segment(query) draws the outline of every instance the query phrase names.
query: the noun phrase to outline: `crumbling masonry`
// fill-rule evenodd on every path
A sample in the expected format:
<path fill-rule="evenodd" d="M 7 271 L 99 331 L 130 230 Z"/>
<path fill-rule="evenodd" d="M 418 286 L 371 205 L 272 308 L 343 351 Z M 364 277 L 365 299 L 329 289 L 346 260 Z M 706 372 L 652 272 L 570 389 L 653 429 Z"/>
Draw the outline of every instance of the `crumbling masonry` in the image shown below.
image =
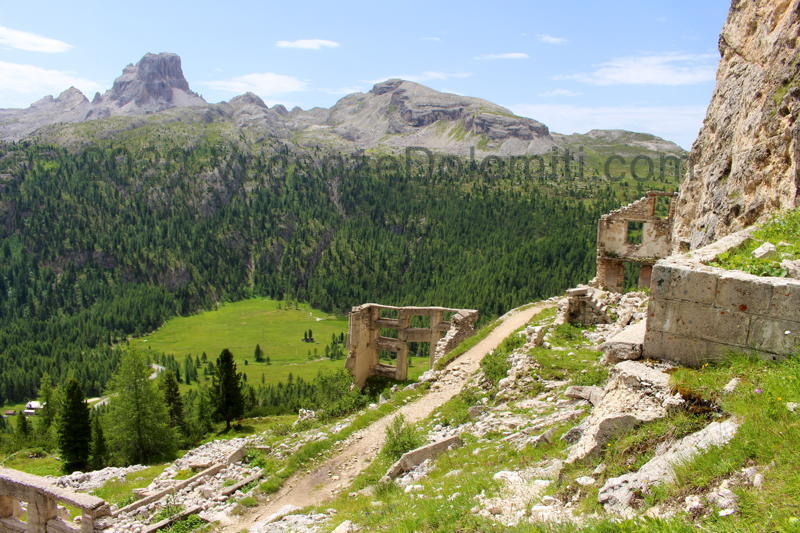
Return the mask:
<path fill-rule="evenodd" d="M 109 508 L 105 501 L 100 498 L 87 494 L 78 493 L 52 485 L 47 479 L 10 469 L 0 468 L 0 532 L 36 533 L 54 532 L 63 533 L 92 533 L 96 532 L 95 519 L 109 514 Z M 69 513 L 63 507 L 59 509 L 58 504 L 65 504 L 78 508 L 82 513 L 79 527 L 69 520 Z M 27 520 L 22 522 L 23 512 L 27 512 Z M 26 503 L 23 511 L 22 502 Z"/>
<path fill-rule="evenodd" d="M 617 292 L 622 292 L 624 288 L 624 263 L 629 262 L 640 263 L 639 287 L 649 287 L 653 263 L 660 259 L 669 256 L 671 251 L 671 238 L 674 210 L 673 201 L 674 193 L 651 191 L 644 197 L 621 208 L 601 216 L 598 224 L 597 241 L 597 275 L 595 285 L 600 288 Z M 669 204 L 667 217 L 659 217 L 656 209 L 659 198 L 666 198 Z"/>
<path fill-rule="evenodd" d="M 478 311 L 469 309 L 456 309 L 440 307 L 398 307 L 369 303 L 353 307 L 349 317 L 348 344 L 349 354 L 345 365 L 352 375 L 357 386 L 363 387 L 368 377 L 376 375 L 389 377 L 399 380 L 408 379 L 408 342 L 429 343 L 430 365 L 474 332 L 474 324 L 478 317 Z M 396 353 L 396 367 L 380 361 L 381 351 Z M 414 317 L 422 317 L 421 324 L 414 324 Z"/>

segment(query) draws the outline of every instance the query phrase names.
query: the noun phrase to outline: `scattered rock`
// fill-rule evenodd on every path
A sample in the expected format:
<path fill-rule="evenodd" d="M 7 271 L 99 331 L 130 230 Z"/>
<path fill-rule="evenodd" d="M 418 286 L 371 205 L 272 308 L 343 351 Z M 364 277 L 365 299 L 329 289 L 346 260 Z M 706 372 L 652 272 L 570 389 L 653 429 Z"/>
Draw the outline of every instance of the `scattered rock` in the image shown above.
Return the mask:
<path fill-rule="evenodd" d="M 468 408 L 468 416 L 473 419 L 477 418 L 481 415 L 485 413 L 488 409 L 485 405 L 474 405 Z"/>
<path fill-rule="evenodd" d="M 768 242 L 764 242 L 764 243 L 755 249 L 752 253 L 753 257 L 760 259 L 765 259 L 773 257 L 776 253 L 776 246 Z"/>
<path fill-rule="evenodd" d="M 306 409 L 300 408 L 298 413 L 298 417 L 296 421 L 295 421 L 293 425 L 297 425 L 304 421 L 316 419 L 316 412 L 312 410 L 308 410 Z"/>
<path fill-rule="evenodd" d="M 705 512 L 705 507 L 699 495 L 688 495 L 684 501 L 684 509 L 686 513 L 693 517 L 697 517 Z"/>
<path fill-rule="evenodd" d="M 734 377 L 725 385 L 722 391 L 723 393 L 728 394 L 729 394 L 735 391 L 740 382 L 740 380 L 738 377 Z"/>
<path fill-rule="evenodd" d="M 597 452 L 613 436 L 629 429 L 640 423 L 651 421 L 665 416 L 670 409 L 684 401 L 679 396 L 672 394 L 669 384 L 669 375 L 663 371 L 666 366 L 654 366 L 634 361 L 624 361 L 612 367 L 609 380 L 604 390 L 604 396 L 588 418 L 586 427 L 577 443 L 570 449 L 567 462 L 571 463 Z"/>
<path fill-rule="evenodd" d="M 593 477 L 589 476 L 582 476 L 575 479 L 576 483 L 577 483 L 582 486 L 589 486 L 594 485 L 596 481 Z"/>
<path fill-rule="evenodd" d="M 630 517 L 634 514 L 630 505 L 636 494 L 640 494 L 654 485 L 673 480 L 673 467 L 678 464 L 689 460 L 702 451 L 712 446 L 720 446 L 730 441 L 738 428 L 738 423 L 731 418 L 723 422 L 713 422 L 701 430 L 685 437 L 669 446 L 664 452 L 658 454 L 644 465 L 637 471 L 607 480 L 599 492 L 598 499 L 609 512 Z"/>
<path fill-rule="evenodd" d="M 569 386 L 564 393 L 565 397 L 579 399 L 588 401 L 593 405 L 599 404 L 602 399 L 604 392 L 601 387 L 593 386 Z"/>
<path fill-rule="evenodd" d="M 800 279 L 800 260 L 787 260 L 789 259 L 781 261 L 780 266 L 786 271 L 786 275 L 791 278 Z"/>
<path fill-rule="evenodd" d="M 334 529 L 331 533 L 354 533 L 358 531 L 358 528 L 349 520 L 345 520 Z"/>
<path fill-rule="evenodd" d="M 388 480 L 393 479 L 421 464 L 423 461 L 433 459 L 443 452 L 451 448 L 462 445 L 461 437 L 455 435 L 436 442 L 419 447 L 406 453 L 396 462 L 392 465 L 384 476 L 383 480 Z"/>

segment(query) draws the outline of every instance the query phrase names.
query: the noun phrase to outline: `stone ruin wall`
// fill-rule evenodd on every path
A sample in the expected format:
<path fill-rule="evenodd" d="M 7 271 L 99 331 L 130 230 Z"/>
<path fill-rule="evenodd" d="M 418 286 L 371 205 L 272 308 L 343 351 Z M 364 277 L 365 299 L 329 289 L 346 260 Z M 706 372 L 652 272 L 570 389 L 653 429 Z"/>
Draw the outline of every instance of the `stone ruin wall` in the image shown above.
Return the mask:
<path fill-rule="evenodd" d="M 0 468 L 0 532 L 37 533 L 53 532 L 62 533 L 93 533 L 99 530 L 95 526 L 95 519 L 109 515 L 109 506 L 100 498 L 87 494 L 78 493 L 55 486 L 45 478 L 5 468 Z M 59 509 L 59 504 L 67 504 L 77 508 L 82 512 L 79 525 L 69 521 L 69 514 L 63 512 L 63 508 Z M 23 511 L 23 501 L 27 512 L 27 521 L 22 521 Z"/>
<path fill-rule="evenodd" d="M 621 208 L 601 216 L 598 222 L 597 241 L 597 276 L 594 283 L 597 287 L 622 293 L 624 286 L 624 263 L 633 262 L 641 265 L 639 287 L 649 287 L 652 266 L 657 260 L 669 256 L 671 249 L 671 238 L 674 209 L 672 199 L 675 194 L 655 191 L 651 191 L 644 197 Z M 641 242 L 631 242 L 629 238 L 629 225 L 632 221 L 642 223 L 642 231 Z M 665 197 L 671 199 L 667 217 L 659 217 L 656 213 L 658 197 Z"/>
<path fill-rule="evenodd" d="M 768 358 L 780 358 L 800 351 L 800 279 L 755 276 L 741 271 L 730 271 L 705 265 L 720 254 L 740 244 L 749 237 L 749 231 L 745 230 L 728 236 L 713 244 L 685 255 L 674 256 L 658 262 L 654 267 L 643 352 L 644 357 L 674 361 L 691 366 L 697 366 L 723 357 L 732 351 L 753 352 Z"/>
<path fill-rule="evenodd" d="M 441 357 L 463 340 L 474 333 L 474 325 L 478 317 L 478 311 L 469 309 L 459 309 L 439 307 L 398 307 L 369 303 L 353 307 L 349 317 L 348 342 L 348 356 L 345 365 L 352 375 L 357 386 L 363 387 L 368 377 L 376 375 L 387 376 L 401 381 L 408 378 L 408 342 L 429 342 L 431 367 Z M 379 362 L 381 350 L 393 352 L 397 355 L 395 366 Z M 412 318 L 417 316 L 428 317 L 428 327 L 411 327 Z M 381 329 L 391 329 L 396 331 L 396 336 L 381 336 Z M 447 314 L 453 315 L 447 320 L 443 320 Z M 384 316 L 389 314 L 397 315 L 392 317 Z"/>

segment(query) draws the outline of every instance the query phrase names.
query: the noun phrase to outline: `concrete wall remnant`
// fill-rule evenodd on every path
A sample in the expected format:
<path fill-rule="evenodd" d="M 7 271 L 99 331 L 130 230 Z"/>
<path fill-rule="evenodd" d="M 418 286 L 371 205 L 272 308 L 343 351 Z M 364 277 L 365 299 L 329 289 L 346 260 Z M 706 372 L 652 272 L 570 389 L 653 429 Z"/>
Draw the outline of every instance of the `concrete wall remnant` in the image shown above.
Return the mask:
<path fill-rule="evenodd" d="M 671 251 L 671 238 L 674 210 L 673 203 L 674 193 L 651 191 L 644 197 L 627 205 L 600 217 L 597 234 L 597 268 L 596 287 L 621 293 L 624 288 L 624 263 L 633 262 L 641 265 L 639 280 L 639 287 L 649 287 L 652 265 L 659 259 L 669 256 Z M 669 206 L 666 216 L 660 217 L 657 211 L 658 198 L 668 198 Z"/>
<path fill-rule="evenodd" d="M 92 533 L 96 532 L 95 523 L 96 519 L 109 514 L 109 507 L 103 499 L 87 494 L 79 493 L 56 486 L 45 478 L 11 469 L 0 467 L 0 531 L 6 532 L 35 533 L 57 532 Z M 63 520 L 59 513 L 58 504 L 66 504 L 77 508 L 82 512 L 80 525 Z M 26 503 L 27 521 L 21 521 L 22 502 Z"/>
<path fill-rule="evenodd" d="M 368 377 L 375 375 L 380 375 L 399 380 L 407 380 L 408 370 L 408 342 L 429 342 L 430 366 L 464 339 L 474 333 L 474 324 L 478 317 L 478 311 L 469 309 L 458 309 L 439 307 L 400 307 L 369 303 L 353 307 L 349 317 L 348 342 L 348 356 L 345 365 L 352 375 L 357 386 L 363 387 Z M 381 350 L 396 353 L 396 367 L 380 362 Z M 413 317 L 422 317 L 426 325 L 412 324 Z M 388 329 L 393 334 L 381 335 L 382 328 L 386 334 Z"/>
<path fill-rule="evenodd" d="M 697 366 L 723 357 L 732 351 L 755 352 L 763 357 L 778 359 L 800 351 L 800 280 L 775 277 L 762 277 L 739 271 L 726 270 L 704 264 L 711 261 L 723 252 L 740 244 L 750 236 L 750 230 L 744 230 L 687 254 L 675 256 L 660 261 L 654 266 L 643 351 L 645 357 L 674 361 L 691 366 Z"/>

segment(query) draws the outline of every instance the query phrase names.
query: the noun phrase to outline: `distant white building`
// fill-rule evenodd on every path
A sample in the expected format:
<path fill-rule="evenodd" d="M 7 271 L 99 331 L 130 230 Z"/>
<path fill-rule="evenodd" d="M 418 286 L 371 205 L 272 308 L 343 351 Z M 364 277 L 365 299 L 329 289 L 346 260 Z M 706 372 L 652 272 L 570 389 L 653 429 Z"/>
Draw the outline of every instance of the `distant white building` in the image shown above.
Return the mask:
<path fill-rule="evenodd" d="M 32 400 L 34 401 L 29 401 L 26 405 L 26 410 L 30 410 L 37 411 L 43 409 L 43 404 L 36 400 Z"/>

